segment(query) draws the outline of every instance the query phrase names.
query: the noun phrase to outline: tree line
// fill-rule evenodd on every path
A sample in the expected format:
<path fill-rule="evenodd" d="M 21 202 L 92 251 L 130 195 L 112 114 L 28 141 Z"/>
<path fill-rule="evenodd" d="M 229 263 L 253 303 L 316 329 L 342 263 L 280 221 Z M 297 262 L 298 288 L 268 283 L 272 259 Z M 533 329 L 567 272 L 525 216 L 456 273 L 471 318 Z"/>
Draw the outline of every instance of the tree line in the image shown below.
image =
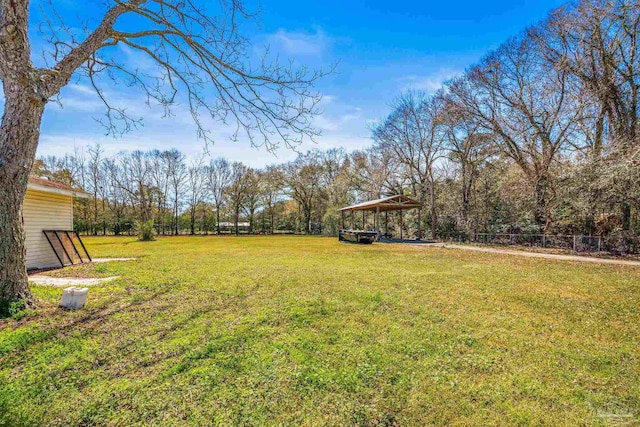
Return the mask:
<path fill-rule="evenodd" d="M 79 206 L 76 227 L 86 232 L 119 234 L 132 228 L 134 221 L 153 221 L 161 233 L 218 233 L 222 222 L 231 222 L 237 234 L 239 222 L 249 222 L 248 233 L 286 231 L 335 234 L 341 223 L 336 209 L 351 203 L 396 194 L 406 194 L 421 202 L 424 208 L 406 216 L 407 229 L 436 238 L 466 238 L 478 232 L 507 232 L 633 236 L 639 232 L 640 182 L 639 105 L 640 63 L 637 40 L 640 21 L 639 2 L 585 0 L 554 10 L 545 21 L 513 37 L 431 95 L 413 91 L 402 94 L 392 105 L 390 115 L 371 127 L 373 144 L 369 149 L 348 153 L 341 149 L 308 151 L 292 162 L 256 169 L 220 158 L 205 163 L 201 159 L 188 163 L 179 150 L 122 153 L 114 158 L 105 158 L 99 146 L 92 147 L 86 156 L 42 157 L 36 164 L 35 173 L 83 186 L 93 197 Z"/>
<path fill-rule="evenodd" d="M 570 3 L 552 12 L 546 20 L 508 40 L 465 71 L 463 75 L 449 81 L 433 96 L 408 92 L 397 100 L 390 115 L 373 129 L 375 149 L 389 153 L 413 195 L 428 206 L 426 222 L 430 224 L 432 234 L 438 233 L 468 235 L 478 231 L 493 232 L 503 230 L 541 233 L 631 236 L 639 230 L 638 214 L 640 203 L 640 153 L 639 115 L 640 55 L 638 48 L 640 2 L 584 0 Z"/>
<path fill-rule="evenodd" d="M 189 161 L 178 149 L 123 152 L 108 158 L 100 145 L 93 145 L 86 150 L 60 156 L 46 156 L 36 159 L 32 174 L 83 188 L 91 197 L 75 199 L 74 227 L 78 231 L 95 235 L 132 233 L 139 224 L 152 221 L 159 234 L 167 235 L 233 232 L 264 233 L 287 232 L 320 233 L 329 224 L 328 234 L 337 231 L 335 219 L 328 219 L 326 214 L 351 199 L 345 192 L 350 189 L 340 185 L 340 178 L 348 176 L 349 161 L 357 154 L 348 155 L 341 149 L 324 151 L 313 150 L 288 163 L 257 169 L 219 157 L 207 162 L 202 158 Z"/>

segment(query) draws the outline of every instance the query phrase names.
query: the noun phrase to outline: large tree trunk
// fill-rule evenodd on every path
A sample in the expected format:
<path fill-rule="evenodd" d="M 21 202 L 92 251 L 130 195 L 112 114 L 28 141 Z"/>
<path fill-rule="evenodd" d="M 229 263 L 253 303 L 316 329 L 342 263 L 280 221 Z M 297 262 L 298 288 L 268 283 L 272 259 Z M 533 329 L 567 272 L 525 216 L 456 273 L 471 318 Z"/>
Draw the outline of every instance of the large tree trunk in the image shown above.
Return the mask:
<path fill-rule="evenodd" d="M 238 236 L 239 234 L 239 208 L 238 206 L 235 210 L 234 222 L 235 228 L 235 235 Z"/>
<path fill-rule="evenodd" d="M 272 207 L 270 207 L 270 231 L 273 236 L 274 233 L 274 208 Z"/>
<path fill-rule="evenodd" d="M 97 193 L 98 192 L 94 191 L 93 198 L 93 209 L 94 207 L 92 226 L 91 224 L 92 235 L 97 236 L 98 232 L 98 204 Z M 98 185 L 94 181 L 94 186 Z"/>
<path fill-rule="evenodd" d="M 217 235 L 220 235 L 220 206 L 217 206 L 216 209 L 216 231 Z"/>
<path fill-rule="evenodd" d="M 547 212 L 548 204 L 548 179 L 544 176 L 539 176 L 534 183 L 535 200 L 534 213 L 534 219 L 536 223 L 541 229 L 542 233 L 546 232 L 549 225 Z"/>
<path fill-rule="evenodd" d="M 120 228 L 121 216 L 118 210 L 115 214 L 114 233 L 114 235 L 119 236 L 120 234 Z M 118 205 L 114 203 L 114 210 L 117 209 L 120 209 L 116 206 Z"/>
<path fill-rule="evenodd" d="M 471 231 L 470 223 L 469 219 L 470 215 L 470 187 L 464 181 L 462 184 L 462 192 L 461 211 L 463 226 L 466 234 L 469 235 Z"/>
<path fill-rule="evenodd" d="M 473 185 L 473 172 L 467 170 L 466 163 L 465 165 L 463 161 L 461 177 L 461 214 L 463 226 L 466 235 L 465 238 L 468 238 L 471 233 L 470 219 L 470 197 L 471 189 Z"/>
<path fill-rule="evenodd" d="M 28 38 L 29 1 L 1 1 L 0 6 L 0 76 L 2 81 L 5 100 L 4 109 L 0 130 L 0 300 L 9 301 L 24 299 L 28 304 L 33 299 L 29 290 L 25 264 L 26 258 L 25 239 L 22 218 L 22 206 L 28 183 L 28 179 L 35 157 L 44 107 L 49 96 L 43 91 L 44 81 L 34 69 L 30 59 L 30 48 Z"/>
<path fill-rule="evenodd" d="M 178 220 L 178 205 L 177 198 L 178 196 L 176 191 L 175 195 L 175 199 L 176 201 L 174 204 L 173 214 L 174 218 L 173 217 L 174 225 L 173 235 L 178 235 L 178 227 L 179 229 Z"/>
<path fill-rule="evenodd" d="M 22 217 L 22 207 L 30 172 L 35 158 L 41 121 L 44 110 L 45 100 L 28 96 L 24 87 L 5 82 L 4 87 L 6 99 L 0 134 L 0 300 L 9 301 L 23 299 L 30 303 L 32 298 L 29 290 L 26 269 L 26 257 L 25 240 Z"/>
<path fill-rule="evenodd" d="M 430 204 L 431 226 L 431 239 L 435 240 L 437 236 L 437 230 L 436 232 L 437 223 L 436 200 L 435 185 L 432 179 L 429 185 L 430 185 Z"/>
<path fill-rule="evenodd" d="M 623 201 L 621 205 L 622 228 L 626 231 L 632 231 L 631 218 L 631 206 L 629 202 L 627 201 Z"/>
<path fill-rule="evenodd" d="M 202 207 L 202 227 L 205 235 L 208 235 L 208 231 L 209 231 L 208 227 L 209 227 L 207 215 L 207 212 L 205 204 L 203 202 Z"/>
<path fill-rule="evenodd" d="M 311 234 L 311 226 L 310 228 L 311 222 L 311 209 L 310 207 L 308 208 L 304 208 L 304 222 L 305 234 Z"/>
<path fill-rule="evenodd" d="M 240 231 L 238 228 L 238 223 L 240 220 L 240 207 L 236 205 L 235 214 L 233 218 L 233 219 L 236 231 L 236 236 L 240 235 Z"/>

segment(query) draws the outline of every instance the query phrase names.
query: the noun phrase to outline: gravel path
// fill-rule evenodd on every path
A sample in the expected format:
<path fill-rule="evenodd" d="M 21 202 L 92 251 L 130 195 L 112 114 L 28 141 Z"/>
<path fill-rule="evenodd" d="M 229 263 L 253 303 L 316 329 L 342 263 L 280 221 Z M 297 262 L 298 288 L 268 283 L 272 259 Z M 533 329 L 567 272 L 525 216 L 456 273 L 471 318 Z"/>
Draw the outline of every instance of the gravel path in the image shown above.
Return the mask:
<path fill-rule="evenodd" d="M 29 282 L 31 282 L 40 285 L 44 285 L 57 287 L 76 286 L 89 286 L 96 285 L 116 279 L 118 277 L 96 278 L 66 278 L 52 277 L 41 274 L 36 274 L 29 277 Z"/>
<path fill-rule="evenodd" d="M 558 260 L 597 263 L 630 266 L 640 266 L 640 261 L 599 258 L 587 256 L 570 255 L 554 254 L 531 252 L 504 249 L 488 248 L 451 244 L 435 243 L 433 244 L 424 245 L 427 247 L 441 247 L 447 249 L 455 249 L 480 252 L 502 254 L 513 255 L 525 257 Z"/>

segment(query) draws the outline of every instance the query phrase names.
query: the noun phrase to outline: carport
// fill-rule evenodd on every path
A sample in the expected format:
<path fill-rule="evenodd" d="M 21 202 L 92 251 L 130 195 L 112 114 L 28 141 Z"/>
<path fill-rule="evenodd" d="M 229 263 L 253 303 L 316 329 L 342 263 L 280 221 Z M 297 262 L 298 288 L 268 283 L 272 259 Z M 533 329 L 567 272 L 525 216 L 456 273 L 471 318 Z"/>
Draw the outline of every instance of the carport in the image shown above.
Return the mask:
<path fill-rule="evenodd" d="M 423 206 L 418 202 L 404 195 L 395 195 L 379 199 L 364 202 L 339 209 L 341 213 L 341 232 L 344 239 L 354 241 L 348 238 L 355 234 L 355 241 L 359 241 L 361 235 L 366 235 L 377 240 L 381 238 L 386 239 L 390 239 L 394 237 L 389 234 L 388 226 L 389 224 L 388 211 L 400 211 L 400 240 L 403 240 L 403 211 L 411 209 L 419 209 Z M 366 217 L 368 213 L 374 215 L 374 228 L 369 230 L 354 230 L 355 218 L 356 212 L 362 212 L 362 218 L 363 228 L 366 221 Z M 382 212 L 385 216 L 385 231 L 381 234 L 380 225 L 380 215 Z M 350 228 L 346 229 L 346 213 L 350 213 Z"/>

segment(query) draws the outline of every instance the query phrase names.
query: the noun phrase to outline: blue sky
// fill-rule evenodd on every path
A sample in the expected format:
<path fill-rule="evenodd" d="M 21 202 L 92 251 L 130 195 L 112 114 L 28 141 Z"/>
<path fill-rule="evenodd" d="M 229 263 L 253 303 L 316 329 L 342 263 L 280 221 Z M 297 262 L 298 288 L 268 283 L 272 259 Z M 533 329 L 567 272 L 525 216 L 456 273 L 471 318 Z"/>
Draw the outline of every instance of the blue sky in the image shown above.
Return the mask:
<path fill-rule="evenodd" d="M 414 89 L 434 92 L 443 81 L 460 73 L 502 42 L 545 17 L 549 11 L 564 2 L 556 0 L 444 1 L 405 2 L 343 0 L 339 1 L 271 1 L 262 3 L 259 25 L 248 27 L 249 35 L 258 50 L 267 44 L 283 56 L 292 57 L 298 62 L 315 68 L 326 67 L 338 61 L 336 73 L 325 78 L 316 87 L 324 96 L 322 107 L 324 112 L 314 123 L 323 132 L 316 144 L 308 143 L 299 149 L 343 147 L 349 151 L 371 145 L 369 125 L 389 113 L 389 105 L 403 90 Z M 144 127 L 117 138 L 104 135 L 104 129 L 91 118 L 102 115 L 103 109 L 97 98 L 82 84 L 72 84 L 61 93 L 62 108 L 54 104 L 48 105 L 43 122 L 39 153 L 60 155 L 99 142 L 109 155 L 125 150 L 177 147 L 194 159 L 203 153 L 204 143 L 198 139 L 187 112 L 178 110 L 177 117 L 162 120 L 159 109 L 146 107 L 141 101 L 142 97 L 123 87 L 114 86 L 107 89 L 112 102 L 126 104 L 145 119 Z M 253 149 L 247 141 L 230 141 L 230 132 L 221 125 L 214 125 L 212 129 L 216 142 L 209 150 L 211 156 L 222 156 L 256 167 L 292 159 L 296 156 L 292 151 L 283 149 L 271 154 L 262 149 Z M 71 7 L 61 12 L 72 22 L 77 19 L 77 12 Z M 83 12 L 95 17 L 99 11 L 89 7 Z M 74 5 L 72 0 L 58 0 L 62 3 Z"/>

